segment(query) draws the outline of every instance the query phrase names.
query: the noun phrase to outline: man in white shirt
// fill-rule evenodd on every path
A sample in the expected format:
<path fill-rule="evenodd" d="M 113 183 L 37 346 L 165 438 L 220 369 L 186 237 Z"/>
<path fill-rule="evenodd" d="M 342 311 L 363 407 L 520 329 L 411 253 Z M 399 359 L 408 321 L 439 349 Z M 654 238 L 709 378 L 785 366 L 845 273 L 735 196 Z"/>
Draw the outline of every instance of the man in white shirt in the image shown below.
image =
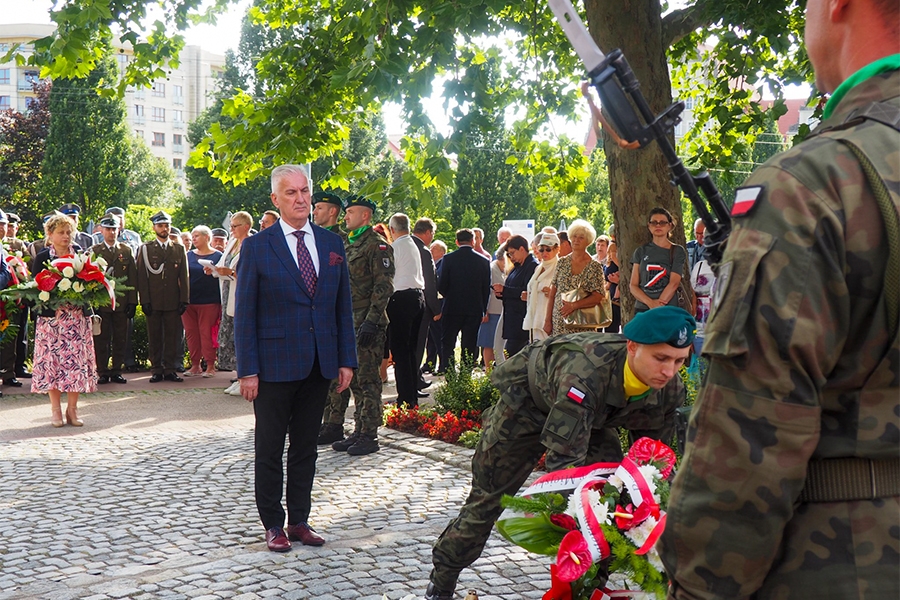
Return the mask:
<path fill-rule="evenodd" d="M 418 406 L 418 366 L 416 362 L 416 350 L 420 326 L 424 310 L 424 278 L 419 250 L 410 235 L 410 226 L 409 217 L 402 213 L 396 213 L 390 218 L 389 225 L 394 242 L 392 244 L 395 265 L 394 292 L 387 306 L 387 311 L 390 322 L 389 329 L 390 347 L 394 363 L 394 369 L 397 392 L 397 406 Z"/>

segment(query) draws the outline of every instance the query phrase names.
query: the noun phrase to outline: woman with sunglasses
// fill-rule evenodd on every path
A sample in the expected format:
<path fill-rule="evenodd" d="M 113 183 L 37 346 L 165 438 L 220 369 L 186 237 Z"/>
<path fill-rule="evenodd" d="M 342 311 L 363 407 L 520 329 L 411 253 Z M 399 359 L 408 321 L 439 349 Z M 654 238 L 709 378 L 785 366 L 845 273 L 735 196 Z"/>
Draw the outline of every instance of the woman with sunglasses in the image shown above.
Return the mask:
<path fill-rule="evenodd" d="M 677 306 L 677 291 L 682 279 L 681 272 L 687 256 L 686 251 L 682 246 L 672 243 L 669 237 L 676 224 L 671 214 L 666 209 L 658 207 L 652 210 L 648 222 L 648 228 L 652 236 L 652 241 L 636 249 L 632 258 L 633 268 L 628 287 L 635 298 L 635 312 L 643 312 L 653 308 L 668 305 Z"/>
<path fill-rule="evenodd" d="M 522 329 L 529 331 L 531 342 L 547 338 L 548 334 L 544 330 L 544 324 L 548 309 L 551 286 L 557 270 L 559 247 L 559 239 L 557 233 L 538 233 L 536 253 L 541 263 L 535 270 L 528 284 L 527 289 L 522 295 L 522 299 L 527 301 L 527 310 Z"/>

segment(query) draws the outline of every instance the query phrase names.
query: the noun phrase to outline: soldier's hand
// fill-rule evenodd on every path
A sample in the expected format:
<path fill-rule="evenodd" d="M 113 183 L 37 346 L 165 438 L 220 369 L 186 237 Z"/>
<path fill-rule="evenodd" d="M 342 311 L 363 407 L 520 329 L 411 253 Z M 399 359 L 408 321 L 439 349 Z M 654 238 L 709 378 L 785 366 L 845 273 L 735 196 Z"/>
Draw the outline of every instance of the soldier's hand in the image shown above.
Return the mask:
<path fill-rule="evenodd" d="M 153 312 L 152 307 L 150 304 L 146 304 L 142 305 L 143 312 L 145 316 L 151 316 Z"/>
<path fill-rule="evenodd" d="M 357 344 L 361 347 L 371 347 L 375 342 L 376 336 L 378 329 L 376 325 L 368 321 L 364 321 L 360 326 L 357 332 Z"/>
<path fill-rule="evenodd" d="M 137 305 L 131 304 L 126 306 L 126 316 L 130 319 L 135 317 Z"/>
<path fill-rule="evenodd" d="M 180 303 L 179 306 L 179 315 L 183 315 L 186 311 L 188 306 L 188 303 Z"/>

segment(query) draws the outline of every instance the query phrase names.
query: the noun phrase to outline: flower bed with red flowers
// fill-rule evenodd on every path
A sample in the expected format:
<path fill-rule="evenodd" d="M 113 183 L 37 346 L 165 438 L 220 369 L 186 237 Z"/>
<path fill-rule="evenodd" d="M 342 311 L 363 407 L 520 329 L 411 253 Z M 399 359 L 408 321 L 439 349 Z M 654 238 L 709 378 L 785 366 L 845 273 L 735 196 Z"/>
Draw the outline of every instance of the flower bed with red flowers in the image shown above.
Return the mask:
<path fill-rule="evenodd" d="M 480 412 L 473 410 L 462 410 L 458 416 L 450 411 L 442 413 L 432 409 L 415 407 L 411 408 L 391 406 L 385 408 L 385 426 L 404 432 L 435 439 L 455 444 L 459 442 L 461 436 L 468 431 L 480 432 Z"/>

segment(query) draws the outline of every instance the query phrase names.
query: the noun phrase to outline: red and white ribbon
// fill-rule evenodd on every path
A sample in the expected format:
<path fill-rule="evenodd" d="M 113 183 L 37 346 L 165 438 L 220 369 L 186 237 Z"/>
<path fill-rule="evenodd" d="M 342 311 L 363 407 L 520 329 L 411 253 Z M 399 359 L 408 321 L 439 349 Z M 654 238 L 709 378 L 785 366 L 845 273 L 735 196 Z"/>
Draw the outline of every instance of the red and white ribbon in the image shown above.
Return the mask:
<path fill-rule="evenodd" d="M 609 556 L 610 549 L 590 502 L 590 491 L 595 484 L 605 484 L 605 478 L 584 479 L 574 491 L 571 498 L 574 503 L 576 518 L 590 550 L 593 562 L 597 562 Z"/>
<path fill-rule="evenodd" d="M 639 549 L 635 551 L 635 554 L 640 555 L 644 555 L 652 549 L 664 530 L 666 522 L 666 513 L 662 512 L 660 519 L 651 532 L 644 543 Z"/>
<path fill-rule="evenodd" d="M 626 456 L 615 472 L 615 475 L 623 481 L 628 491 L 634 506 L 638 507 L 645 502 L 655 505 L 655 500 L 646 480 L 639 470 L 639 466 L 630 458 Z"/>
<path fill-rule="evenodd" d="M 591 479 L 604 478 L 615 473 L 620 463 L 595 463 L 590 465 L 551 472 L 540 477 L 519 495 L 527 497 L 539 493 L 548 493 L 575 489 L 585 479 Z"/>

